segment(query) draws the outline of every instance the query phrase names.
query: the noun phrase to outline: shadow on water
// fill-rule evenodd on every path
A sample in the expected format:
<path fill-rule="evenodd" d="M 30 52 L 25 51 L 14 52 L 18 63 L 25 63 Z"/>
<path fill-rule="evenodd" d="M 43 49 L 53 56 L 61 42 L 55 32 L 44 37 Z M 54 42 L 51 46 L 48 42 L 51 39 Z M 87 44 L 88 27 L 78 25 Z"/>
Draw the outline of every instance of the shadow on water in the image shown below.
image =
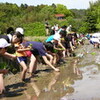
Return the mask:
<path fill-rule="evenodd" d="M 21 82 L 19 83 L 18 83 L 6 86 L 6 90 L 5 93 L 6 94 L 0 95 L 1 100 L 3 98 L 14 98 L 12 97 L 16 98 L 17 96 L 21 96 L 22 95 L 24 90 L 26 90 L 25 85 L 26 87 L 25 83 Z"/>
<path fill-rule="evenodd" d="M 52 69 L 46 69 L 42 70 L 38 70 L 34 73 L 37 74 L 41 72 L 52 72 Z"/>

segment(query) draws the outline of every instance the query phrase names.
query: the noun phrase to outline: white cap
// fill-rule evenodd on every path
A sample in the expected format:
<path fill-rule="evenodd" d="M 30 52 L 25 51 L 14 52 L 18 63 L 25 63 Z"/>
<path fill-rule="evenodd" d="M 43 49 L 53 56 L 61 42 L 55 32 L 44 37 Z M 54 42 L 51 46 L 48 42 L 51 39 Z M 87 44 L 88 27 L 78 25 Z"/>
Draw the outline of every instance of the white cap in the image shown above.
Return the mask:
<path fill-rule="evenodd" d="M 12 45 L 5 40 L 6 39 L 1 38 L 0 41 L 0 48 L 4 48 L 9 46 Z"/>
<path fill-rule="evenodd" d="M 18 32 L 19 32 L 23 35 L 24 35 L 24 31 L 23 28 L 19 27 L 18 28 L 17 27 L 15 31 Z"/>

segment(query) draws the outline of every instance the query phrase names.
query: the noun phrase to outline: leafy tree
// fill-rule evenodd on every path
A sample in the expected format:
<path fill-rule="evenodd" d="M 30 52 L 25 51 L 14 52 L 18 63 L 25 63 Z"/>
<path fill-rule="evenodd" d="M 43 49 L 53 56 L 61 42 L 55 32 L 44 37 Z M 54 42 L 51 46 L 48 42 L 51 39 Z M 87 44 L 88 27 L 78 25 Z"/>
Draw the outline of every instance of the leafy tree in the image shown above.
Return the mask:
<path fill-rule="evenodd" d="M 100 30 L 100 25 L 99 27 L 100 23 L 100 0 L 99 0 L 94 3 L 90 2 L 90 7 L 87 11 L 87 20 L 86 20 L 88 23 L 88 31 L 93 32 L 95 32 Z"/>
<path fill-rule="evenodd" d="M 73 14 L 74 19 L 75 18 L 79 18 L 79 19 L 84 17 L 86 14 L 86 10 L 84 9 L 70 9 L 70 10 Z"/>
<path fill-rule="evenodd" d="M 40 15 L 45 15 L 44 18 L 45 19 L 49 19 L 47 20 L 51 19 L 54 14 L 55 11 L 54 10 L 52 6 L 45 6 L 45 7 L 41 9 L 40 13 L 42 14 Z"/>
<path fill-rule="evenodd" d="M 28 36 L 41 36 L 45 35 L 45 29 L 44 24 L 39 22 L 34 22 L 36 23 L 24 24 L 23 26 L 25 30 L 25 35 Z"/>
<path fill-rule="evenodd" d="M 61 4 L 57 4 L 56 9 L 56 13 L 59 14 L 63 14 L 67 16 L 71 16 L 72 15 L 71 11 L 67 9 L 67 7 Z"/>
<path fill-rule="evenodd" d="M 86 20 L 82 20 L 85 19 L 85 11 L 87 10 L 83 9 L 78 10 L 76 9 L 70 9 L 72 10 L 67 9 L 67 7 L 61 4 L 59 4 L 55 5 L 54 3 L 51 5 L 45 5 L 29 6 L 26 4 L 21 4 L 20 7 L 15 4 L 7 3 L 0 3 L 0 33 L 5 33 L 7 28 L 11 26 L 14 27 L 22 27 L 26 29 L 27 29 L 26 35 L 34 35 L 32 34 L 34 31 L 35 35 L 45 35 L 44 19 L 48 19 L 48 22 L 49 20 L 51 26 L 55 24 L 59 24 L 59 26 L 67 25 L 67 26 L 71 24 L 73 27 L 72 26 L 73 31 L 83 32 L 87 32 L 87 30 L 91 32 L 100 30 L 100 5 L 100 0 L 98 0 L 98 1 L 94 3 L 90 3 L 90 7 L 87 11 Z M 54 15 L 57 14 L 63 14 L 65 15 L 65 19 L 60 21 L 55 18 Z M 39 30 L 38 28 L 39 26 Z"/>

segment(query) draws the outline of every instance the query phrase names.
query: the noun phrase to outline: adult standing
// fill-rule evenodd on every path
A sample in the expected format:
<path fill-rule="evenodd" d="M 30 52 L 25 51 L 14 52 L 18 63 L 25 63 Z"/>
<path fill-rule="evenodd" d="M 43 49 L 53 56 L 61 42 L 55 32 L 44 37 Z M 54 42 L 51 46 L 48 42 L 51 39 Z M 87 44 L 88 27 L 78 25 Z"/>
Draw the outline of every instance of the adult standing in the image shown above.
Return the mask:
<path fill-rule="evenodd" d="M 49 34 L 49 30 L 50 26 L 46 18 L 45 21 L 45 27 L 47 37 Z"/>
<path fill-rule="evenodd" d="M 66 30 L 68 34 L 69 33 L 71 32 L 72 25 L 69 25 Z"/>

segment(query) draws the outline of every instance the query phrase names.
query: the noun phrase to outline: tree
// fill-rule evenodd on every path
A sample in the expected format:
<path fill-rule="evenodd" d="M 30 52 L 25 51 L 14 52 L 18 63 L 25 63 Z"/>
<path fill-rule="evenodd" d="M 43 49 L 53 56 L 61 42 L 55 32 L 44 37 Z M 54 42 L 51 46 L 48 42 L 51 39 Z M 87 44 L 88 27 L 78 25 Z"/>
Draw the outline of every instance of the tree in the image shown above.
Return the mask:
<path fill-rule="evenodd" d="M 72 15 L 71 11 L 67 9 L 67 7 L 61 4 L 57 4 L 56 9 L 56 13 L 59 14 L 63 14 L 67 16 L 71 16 Z"/>
<path fill-rule="evenodd" d="M 100 0 L 96 1 L 95 3 L 91 2 L 90 3 L 90 7 L 87 11 L 87 20 L 86 20 L 88 23 L 88 28 L 90 32 L 95 32 L 100 30 L 100 25 L 99 27 L 100 23 Z"/>
<path fill-rule="evenodd" d="M 49 19 L 47 20 L 51 19 L 54 14 L 55 11 L 52 6 L 44 6 L 46 7 L 42 8 L 40 12 L 42 16 L 43 14 L 44 18 L 45 19 Z"/>

